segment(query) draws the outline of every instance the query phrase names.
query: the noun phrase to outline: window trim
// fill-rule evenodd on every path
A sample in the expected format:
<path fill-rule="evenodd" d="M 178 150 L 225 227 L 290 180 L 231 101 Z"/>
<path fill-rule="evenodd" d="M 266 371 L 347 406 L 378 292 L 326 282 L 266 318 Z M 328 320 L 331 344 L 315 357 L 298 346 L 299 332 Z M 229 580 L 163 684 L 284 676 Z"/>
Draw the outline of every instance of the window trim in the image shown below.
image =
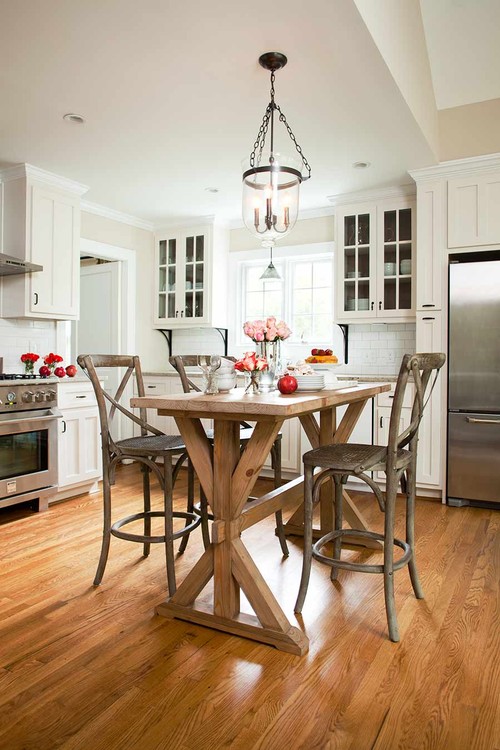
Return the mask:
<path fill-rule="evenodd" d="M 319 260 L 328 258 L 331 262 L 332 272 L 332 295 L 333 299 L 336 292 L 335 283 L 335 244 L 331 242 L 323 242 L 274 249 L 273 258 L 276 266 L 279 262 L 284 267 L 284 277 L 287 281 L 284 286 L 283 314 L 284 320 L 288 322 L 292 309 L 291 266 L 296 262 L 307 260 Z M 236 283 L 232 286 L 235 292 L 234 299 L 237 315 L 233 328 L 231 337 L 236 347 L 249 347 L 249 340 L 243 333 L 244 314 L 243 305 L 243 299 L 245 292 L 245 269 L 251 266 L 260 265 L 264 268 L 268 263 L 268 251 L 262 247 L 252 251 L 244 251 L 231 253 L 231 267 L 230 276 Z M 287 341 L 287 347 L 302 347 L 310 343 L 319 344 L 329 344 L 329 341 L 319 341 L 309 342 L 305 340 Z M 332 326 L 334 321 L 334 308 L 332 302 Z"/>

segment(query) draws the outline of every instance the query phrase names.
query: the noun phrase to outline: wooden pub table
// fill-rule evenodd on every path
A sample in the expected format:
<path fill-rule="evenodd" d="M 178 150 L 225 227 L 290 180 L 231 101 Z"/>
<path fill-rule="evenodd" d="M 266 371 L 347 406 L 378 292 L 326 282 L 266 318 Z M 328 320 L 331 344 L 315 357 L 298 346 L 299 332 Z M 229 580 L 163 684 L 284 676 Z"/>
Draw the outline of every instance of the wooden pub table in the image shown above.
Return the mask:
<path fill-rule="evenodd" d="M 301 655 L 307 652 L 309 643 L 307 636 L 289 621 L 241 539 L 241 532 L 279 510 L 298 508 L 303 500 L 303 477 L 297 478 L 246 504 L 280 428 L 286 419 L 299 418 L 313 447 L 347 441 L 368 399 L 391 388 L 387 383 L 368 383 L 342 389 L 282 395 L 277 391 L 263 395 L 245 395 L 241 388 L 223 394 L 209 395 L 194 392 L 172 396 L 132 397 L 131 406 L 157 409 L 158 414 L 174 417 L 214 516 L 211 544 L 182 582 L 174 595 L 157 607 L 157 613 L 165 617 L 181 619 L 272 645 L 281 650 Z M 320 533 L 325 534 L 333 528 L 331 493 L 325 486 L 320 502 Z M 367 528 L 362 516 L 346 492 L 346 520 L 358 528 Z M 255 422 L 254 432 L 240 456 L 240 421 Z M 214 582 L 213 602 L 208 605 L 197 598 L 213 576 Z M 213 453 L 200 419 L 214 419 Z M 244 593 L 256 614 L 250 615 L 240 611 L 240 588 Z M 338 427 L 336 423 L 336 407 L 347 403 L 348 407 Z M 292 533 L 300 531 L 300 508 L 292 518 Z"/>

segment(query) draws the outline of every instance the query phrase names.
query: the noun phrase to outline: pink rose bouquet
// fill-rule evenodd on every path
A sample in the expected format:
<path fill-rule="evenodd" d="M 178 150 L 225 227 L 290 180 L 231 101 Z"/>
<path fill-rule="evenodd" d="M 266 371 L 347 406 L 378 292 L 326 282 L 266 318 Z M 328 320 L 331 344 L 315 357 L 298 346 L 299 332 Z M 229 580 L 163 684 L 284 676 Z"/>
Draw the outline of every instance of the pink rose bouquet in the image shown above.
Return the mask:
<path fill-rule="evenodd" d="M 243 327 L 244 333 L 256 343 L 267 342 L 271 342 L 288 339 L 292 332 L 283 320 L 277 321 L 273 315 L 264 320 L 246 321 Z"/>
<path fill-rule="evenodd" d="M 241 372 L 249 372 L 262 371 L 268 368 L 267 360 L 263 357 L 257 356 L 255 352 L 246 352 L 244 356 L 234 364 L 235 369 Z"/>

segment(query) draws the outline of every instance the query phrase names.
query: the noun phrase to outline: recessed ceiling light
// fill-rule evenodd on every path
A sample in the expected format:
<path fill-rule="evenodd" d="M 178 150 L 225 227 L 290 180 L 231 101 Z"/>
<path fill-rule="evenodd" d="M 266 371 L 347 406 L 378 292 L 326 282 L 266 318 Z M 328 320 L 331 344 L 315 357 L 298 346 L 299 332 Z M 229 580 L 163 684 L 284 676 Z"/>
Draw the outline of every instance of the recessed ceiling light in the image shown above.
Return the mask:
<path fill-rule="evenodd" d="M 205 188 L 205 191 L 211 193 L 215 194 L 219 192 L 219 189 L 214 187 L 209 187 Z"/>
<path fill-rule="evenodd" d="M 73 123 L 80 124 L 84 124 L 86 119 L 82 116 L 78 114 L 74 113 L 68 113 L 63 116 L 64 121 L 65 120 Z"/>
<path fill-rule="evenodd" d="M 365 169 L 369 167 L 370 167 L 370 162 L 366 161 L 360 161 L 353 163 L 353 165 L 352 166 L 357 169 Z"/>

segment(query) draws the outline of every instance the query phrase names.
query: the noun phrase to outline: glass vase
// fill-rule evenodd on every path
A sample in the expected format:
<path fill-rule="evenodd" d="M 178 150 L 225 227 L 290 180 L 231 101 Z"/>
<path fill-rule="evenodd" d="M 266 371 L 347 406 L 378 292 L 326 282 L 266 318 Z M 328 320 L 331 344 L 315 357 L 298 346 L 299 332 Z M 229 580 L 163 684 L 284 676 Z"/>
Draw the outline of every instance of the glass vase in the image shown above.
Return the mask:
<path fill-rule="evenodd" d="M 245 377 L 247 381 L 247 384 L 245 388 L 245 393 L 250 395 L 259 393 L 262 371 L 255 370 L 245 372 Z"/>
<path fill-rule="evenodd" d="M 276 340 L 271 342 L 266 341 L 262 342 L 257 342 L 257 354 L 267 359 L 268 369 L 261 372 L 260 387 L 260 392 L 263 393 L 276 390 L 276 384 L 281 368 L 281 340 Z"/>
<path fill-rule="evenodd" d="M 24 366 L 25 374 L 28 375 L 33 375 L 34 373 L 34 362 L 28 360 L 24 362 Z"/>

